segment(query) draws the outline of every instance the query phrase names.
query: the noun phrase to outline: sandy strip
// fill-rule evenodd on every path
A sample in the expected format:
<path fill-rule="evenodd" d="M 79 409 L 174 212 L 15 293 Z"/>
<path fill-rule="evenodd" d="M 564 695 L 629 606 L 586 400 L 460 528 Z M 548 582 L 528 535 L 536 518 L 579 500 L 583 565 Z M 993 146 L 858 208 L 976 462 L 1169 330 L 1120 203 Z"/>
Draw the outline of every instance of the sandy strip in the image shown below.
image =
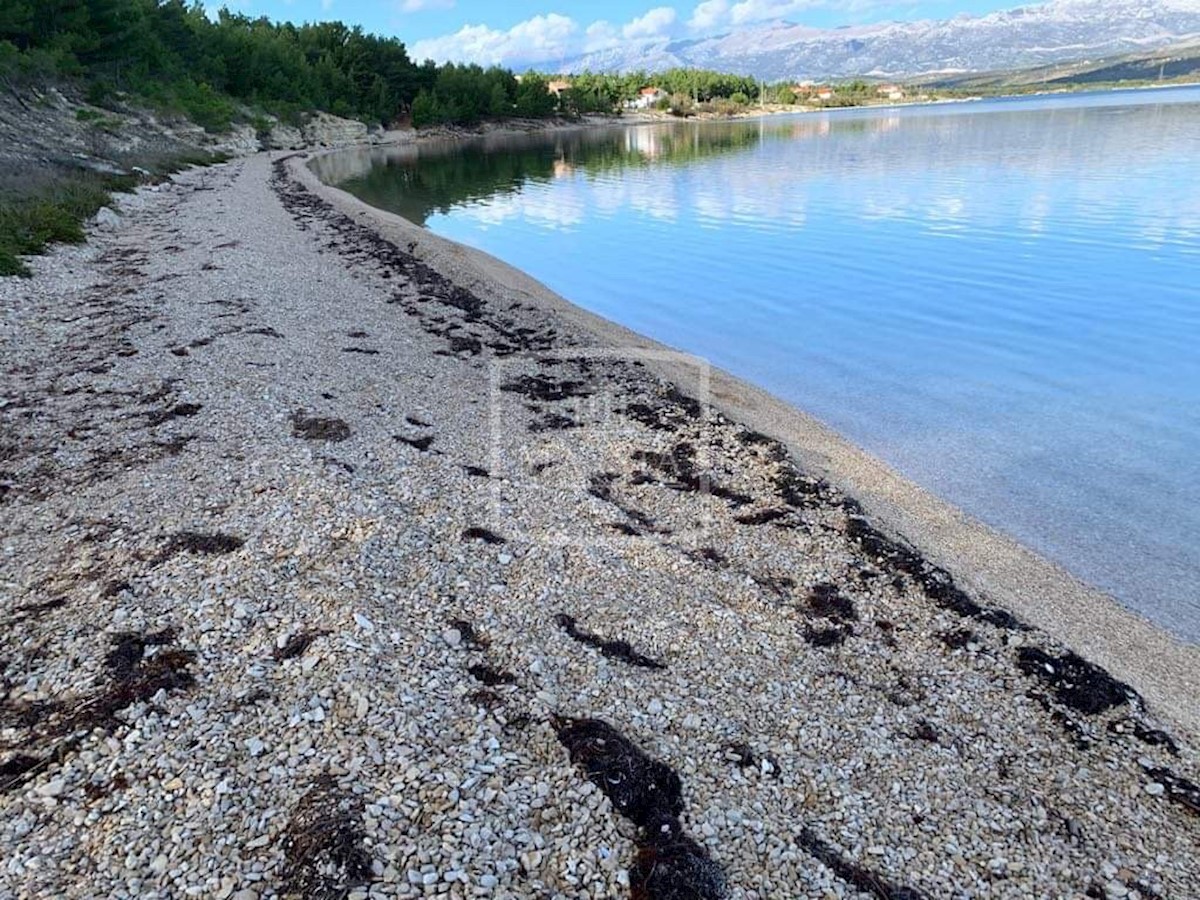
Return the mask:
<path fill-rule="evenodd" d="M 688 361 L 568 305 L 510 268 L 435 238 L 316 183 L 301 161 L 257 157 L 195 173 L 125 202 L 125 227 L 35 262 L 36 280 L 0 282 L 0 609 L 6 634 L 0 700 L 0 897 L 645 897 L 649 898 L 1186 897 L 1200 881 L 1195 654 L 919 491 L 797 413 L 716 371 L 706 381 Z"/>

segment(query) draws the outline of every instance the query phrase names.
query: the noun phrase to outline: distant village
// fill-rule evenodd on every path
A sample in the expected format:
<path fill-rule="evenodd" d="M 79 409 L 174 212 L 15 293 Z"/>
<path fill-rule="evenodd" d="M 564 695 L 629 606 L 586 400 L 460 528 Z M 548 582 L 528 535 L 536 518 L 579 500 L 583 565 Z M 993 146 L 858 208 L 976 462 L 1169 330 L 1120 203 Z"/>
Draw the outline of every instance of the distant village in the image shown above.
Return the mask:
<path fill-rule="evenodd" d="M 856 106 L 904 102 L 910 99 L 927 99 L 924 94 L 911 95 L 904 85 L 892 83 L 875 84 L 859 80 L 841 86 L 813 81 L 785 82 L 773 85 L 759 85 L 756 97 L 738 90 L 724 97 L 707 97 L 702 101 L 699 97 L 652 83 L 643 86 L 613 106 L 627 110 L 647 112 L 657 110 L 668 112 L 691 101 L 693 106 L 722 101 L 743 106 L 801 106 L 817 108 L 836 106 Z M 549 79 L 546 90 L 565 104 L 570 100 L 578 81 L 566 76 Z M 582 78 L 591 79 L 598 77 L 589 75 Z"/>

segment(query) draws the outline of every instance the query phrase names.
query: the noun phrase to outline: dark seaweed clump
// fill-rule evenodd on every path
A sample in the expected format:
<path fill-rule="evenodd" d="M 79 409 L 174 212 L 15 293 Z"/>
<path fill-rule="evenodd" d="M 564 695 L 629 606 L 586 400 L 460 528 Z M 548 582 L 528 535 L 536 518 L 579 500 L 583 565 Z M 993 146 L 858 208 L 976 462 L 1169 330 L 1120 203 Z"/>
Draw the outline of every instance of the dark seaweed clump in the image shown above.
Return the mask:
<path fill-rule="evenodd" d="M 578 628 L 574 618 L 566 614 L 559 614 L 555 619 L 556 623 L 573 639 L 597 650 L 605 657 L 614 659 L 636 667 L 658 670 L 666 669 L 665 664 L 634 650 L 630 644 L 623 640 L 608 640 Z"/>
<path fill-rule="evenodd" d="M 684 834 L 678 819 L 684 808 L 681 780 L 672 768 L 648 755 L 612 726 L 600 720 L 555 718 L 551 723 L 572 760 L 609 799 L 618 812 L 639 827 L 638 852 L 631 874 L 631 896 L 636 900 L 720 900 L 728 895 L 726 876 L 705 849 Z"/>
<path fill-rule="evenodd" d="M 272 655 L 275 660 L 280 662 L 302 656 L 315 640 L 329 633 L 323 630 L 303 630 L 289 638 L 282 647 L 278 647 L 274 650 Z"/>
<path fill-rule="evenodd" d="M 298 803 L 283 837 L 285 867 L 282 873 L 281 894 L 297 896 L 310 900 L 343 900 L 352 889 L 366 883 L 371 877 L 371 858 L 364 844 L 365 835 L 360 824 L 363 811 L 362 801 L 340 790 L 331 776 L 323 775 Z"/>
<path fill-rule="evenodd" d="M 310 417 L 302 410 L 298 410 L 291 417 L 293 428 L 293 436 L 311 441 L 344 442 L 351 437 L 351 429 L 345 421 L 335 418 Z"/>
<path fill-rule="evenodd" d="M 497 545 L 506 543 L 505 538 L 485 528 L 479 527 L 471 527 L 464 530 L 462 534 L 463 539 L 468 541 L 477 540 L 492 545 Z"/>
<path fill-rule="evenodd" d="M 172 628 L 152 634 L 123 633 L 112 636 L 113 646 L 104 659 L 109 673 L 108 683 L 95 693 L 70 701 L 46 701 L 15 708 L 0 708 L 6 726 L 16 726 L 29 731 L 22 742 L 24 751 L 0 766 L 0 794 L 19 787 L 52 763 L 60 761 L 78 746 L 79 735 L 99 728 L 109 731 L 122 724 L 117 714 L 135 704 L 147 702 L 161 691 L 172 692 L 194 686 L 195 678 L 190 669 L 196 655 L 190 651 L 167 646 L 175 640 L 176 633 Z M 160 647 L 152 657 L 144 657 L 146 647 Z"/>
<path fill-rule="evenodd" d="M 853 632 L 848 626 L 840 625 L 818 628 L 810 625 L 805 627 L 804 638 L 810 645 L 820 648 L 840 647 Z"/>
<path fill-rule="evenodd" d="M 203 405 L 192 403 L 182 403 L 168 409 L 147 413 L 149 427 L 155 427 L 177 418 L 183 418 L 195 416 L 201 411 Z"/>
<path fill-rule="evenodd" d="M 561 431 L 580 427 L 578 421 L 568 416 L 556 413 L 547 413 L 530 423 L 528 430 L 533 433 L 542 433 L 552 431 Z"/>
<path fill-rule="evenodd" d="M 848 622 L 857 621 L 859 617 L 852 601 L 840 593 L 839 589 L 835 585 L 824 583 L 815 586 L 810 593 L 808 601 L 809 611 L 818 616 L 837 621 Z"/>
<path fill-rule="evenodd" d="M 739 768 L 761 770 L 765 761 L 769 766 L 769 770 L 777 780 L 782 776 L 781 766 L 777 758 L 770 753 L 757 754 L 749 744 L 742 742 L 737 742 L 727 745 L 724 749 L 725 758 L 735 763 Z"/>
<path fill-rule="evenodd" d="M 1164 747 L 1172 756 L 1179 756 L 1179 747 L 1166 731 L 1151 728 L 1132 716 L 1112 721 L 1107 728 L 1113 734 L 1131 734 L 1138 740 L 1148 745 Z"/>
<path fill-rule="evenodd" d="M 735 491 L 717 483 L 708 473 L 701 473 L 697 466 L 697 450 L 690 442 L 682 441 L 674 445 L 669 453 L 650 451 L 635 451 L 632 455 L 633 460 L 645 463 L 669 479 L 663 483 L 663 487 L 680 492 L 709 494 L 727 501 L 734 506 L 743 506 L 753 502 L 753 498 L 743 493 Z"/>
<path fill-rule="evenodd" d="M 203 556 L 212 556 L 232 553 L 244 546 L 245 540 L 239 537 L 223 533 L 208 533 L 185 531 L 174 534 L 170 537 L 156 558 L 155 562 L 161 563 L 181 552 Z"/>
<path fill-rule="evenodd" d="M 759 526 L 778 523 L 789 518 L 792 514 L 791 510 L 780 508 L 768 509 L 735 517 L 735 521 L 740 524 L 752 526 Z"/>
<path fill-rule="evenodd" d="M 105 665 L 117 679 L 127 679 L 141 663 L 147 647 L 160 646 L 172 644 L 177 639 L 177 632 L 173 627 L 151 634 L 141 634 L 133 632 L 121 632 L 112 637 L 113 648 L 105 657 Z"/>
<path fill-rule="evenodd" d="M 1086 715 L 1095 715 L 1139 699 L 1137 693 L 1129 686 L 1111 677 L 1106 671 L 1071 652 L 1055 657 L 1036 647 L 1022 647 L 1018 654 L 1018 666 L 1024 673 L 1044 680 L 1054 688 L 1056 697 L 1062 704 Z"/>
<path fill-rule="evenodd" d="M 726 874 L 701 845 L 683 833 L 677 820 L 670 816 L 645 826 L 640 837 L 638 851 L 631 874 L 631 900 L 719 900 L 728 894 Z"/>
<path fill-rule="evenodd" d="M 473 649 L 486 649 L 490 643 L 488 639 L 479 633 L 472 623 L 463 619 L 454 619 L 448 623 L 450 627 L 459 632 L 462 642 L 467 646 Z"/>
<path fill-rule="evenodd" d="M 885 536 L 864 518 L 854 516 L 848 519 L 847 534 L 852 541 L 857 542 L 868 556 L 897 572 L 908 575 L 920 586 L 926 595 L 942 607 L 963 617 L 987 622 L 1001 629 L 1029 630 L 1011 614 L 1001 609 L 983 607 L 974 601 L 954 583 L 954 579 L 947 571 L 928 562 L 917 552 Z"/>
<path fill-rule="evenodd" d="M 966 648 L 969 643 L 978 643 L 978 635 L 973 631 L 969 629 L 957 629 L 943 632 L 938 635 L 939 639 L 949 648 L 953 650 L 958 650 Z"/>
<path fill-rule="evenodd" d="M 720 567 L 726 565 L 727 561 L 723 554 L 712 547 L 702 547 L 692 550 L 686 551 L 686 555 L 691 559 L 697 562 L 716 567 Z"/>
<path fill-rule="evenodd" d="M 421 452 L 427 452 L 435 441 L 435 437 L 431 435 L 415 438 L 398 435 L 394 439 Z"/>
<path fill-rule="evenodd" d="M 1200 786 L 1164 767 L 1151 767 L 1143 767 L 1147 775 L 1152 781 L 1163 785 L 1167 798 L 1182 806 L 1192 814 L 1200 816 Z"/>
<path fill-rule="evenodd" d="M 614 473 L 598 473 L 591 476 L 589 480 L 588 494 L 598 499 L 613 506 L 640 528 L 649 531 L 659 530 L 657 525 L 653 518 L 644 512 L 618 498 L 613 489 L 613 484 L 620 478 Z M 636 527 L 631 534 L 641 534 Z"/>
<path fill-rule="evenodd" d="M 592 393 L 585 382 L 572 380 L 557 380 L 544 375 L 524 375 L 502 385 L 500 391 L 520 394 L 540 402 L 557 402 L 574 398 L 590 397 Z"/>
<path fill-rule="evenodd" d="M 911 887 L 895 885 L 876 873 L 866 869 L 852 860 L 841 855 L 834 847 L 823 840 L 810 828 L 804 827 L 800 835 L 800 844 L 812 855 L 844 881 L 863 892 L 871 894 L 881 900 L 928 900 L 928 896 L 921 891 Z"/>
<path fill-rule="evenodd" d="M 496 669 L 489 665 L 483 664 L 477 664 L 469 667 L 468 671 L 476 680 L 489 687 L 512 684 L 516 682 L 516 677 L 510 673 Z"/>
<path fill-rule="evenodd" d="M 588 778 L 607 795 L 619 813 L 641 827 L 664 815 L 673 818 L 679 816 L 684 808 L 681 782 L 677 774 L 667 765 L 650 757 L 609 724 L 599 720 L 585 719 L 558 719 L 553 723 L 559 739 L 569 752 L 572 762 L 581 767 Z"/>

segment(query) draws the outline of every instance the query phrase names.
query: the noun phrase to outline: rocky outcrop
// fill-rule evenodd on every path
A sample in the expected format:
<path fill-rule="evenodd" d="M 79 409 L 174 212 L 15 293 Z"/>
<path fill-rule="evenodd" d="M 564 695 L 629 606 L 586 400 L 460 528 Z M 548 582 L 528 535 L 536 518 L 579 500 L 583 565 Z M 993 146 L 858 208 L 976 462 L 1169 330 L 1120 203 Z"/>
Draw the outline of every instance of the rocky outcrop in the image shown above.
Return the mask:
<path fill-rule="evenodd" d="M 0 96 L 0 171 L 20 181 L 41 170 L 83 169 L 114 172 L 127 172 L 130 166 L 207 150 L 242 156 L 268 149 L 300 150 L 318 147 L 338 147 L 379 141 L 384 133 L 358 122 L 323 113 L 312 115 L 299 128 L 268 118 L 268 127 L 242 122 L 225 134 L 213 135 L 186 119 L 162 116 L 124 101 L 110 109 L 90 106 L 74 88 L 66 87 L 24 87 Z"/>
<path fill-rule="evenodd" d="M 317 113 L 300 129 L 307 146 L 331 147 L 362 143 L 369 139 L 369 131 L 367 126 L 360 122 L 341 118 L 324 113 Z"/>

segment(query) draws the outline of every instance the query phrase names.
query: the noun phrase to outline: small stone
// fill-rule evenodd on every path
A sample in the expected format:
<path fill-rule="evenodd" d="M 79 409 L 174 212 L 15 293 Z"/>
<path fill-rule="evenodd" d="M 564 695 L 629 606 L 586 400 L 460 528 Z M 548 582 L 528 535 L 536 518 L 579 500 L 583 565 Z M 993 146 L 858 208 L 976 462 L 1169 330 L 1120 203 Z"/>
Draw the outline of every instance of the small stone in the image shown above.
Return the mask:
<path fill-rule="evenodd" d="M 56 778 L 37 788 L 37 793 L 44 797 L 59 797 L 65 792 L 66 786 L 65 780 L 61 778 Z"/>
<path fill-rule="evenodd" d="M 656 697 L 649 702 L 647 709 L 648 713 L 652 715 L 660 715 L 664 710 L 664 706 L 661 700 Z"/>
<path fill-rule="evenodd" d="M 265 745 L 263 741 L 257 738 L 252 738 L 246 741 L 246 747 L 251 757 L 257 757 L 262 754 L 265 748 Z"/>
<path fill-rule="evenodd" d="M 355 622 L 361 629 L 369 634 L 374 632 L 375 627 L 372 621 L 362 614 L 356 613 L 353 616 Z"/>
<path fill-rule="evenodd" d="M 94 215 L 93 222 L 97 228 L 105 230 L 114 230 L 120 228 L 122 224 L 122 219 L 115 211 L 108 207 L 103 207 Z"/>
<path fill-rule="evenodd" d="M 450 647 L 459 647 L 462 641 L 462 634 L 456 629 L 451 628 L 442 632 L 442 638 Z"/>
<path fill-rule="evenodd" d="M 1146 784 L 1145 791 L 1152 796 L 1161 796 L 1165 791 L 1164 785 L 1160 783 L 1155 782 L 1147 785 Z"/>

